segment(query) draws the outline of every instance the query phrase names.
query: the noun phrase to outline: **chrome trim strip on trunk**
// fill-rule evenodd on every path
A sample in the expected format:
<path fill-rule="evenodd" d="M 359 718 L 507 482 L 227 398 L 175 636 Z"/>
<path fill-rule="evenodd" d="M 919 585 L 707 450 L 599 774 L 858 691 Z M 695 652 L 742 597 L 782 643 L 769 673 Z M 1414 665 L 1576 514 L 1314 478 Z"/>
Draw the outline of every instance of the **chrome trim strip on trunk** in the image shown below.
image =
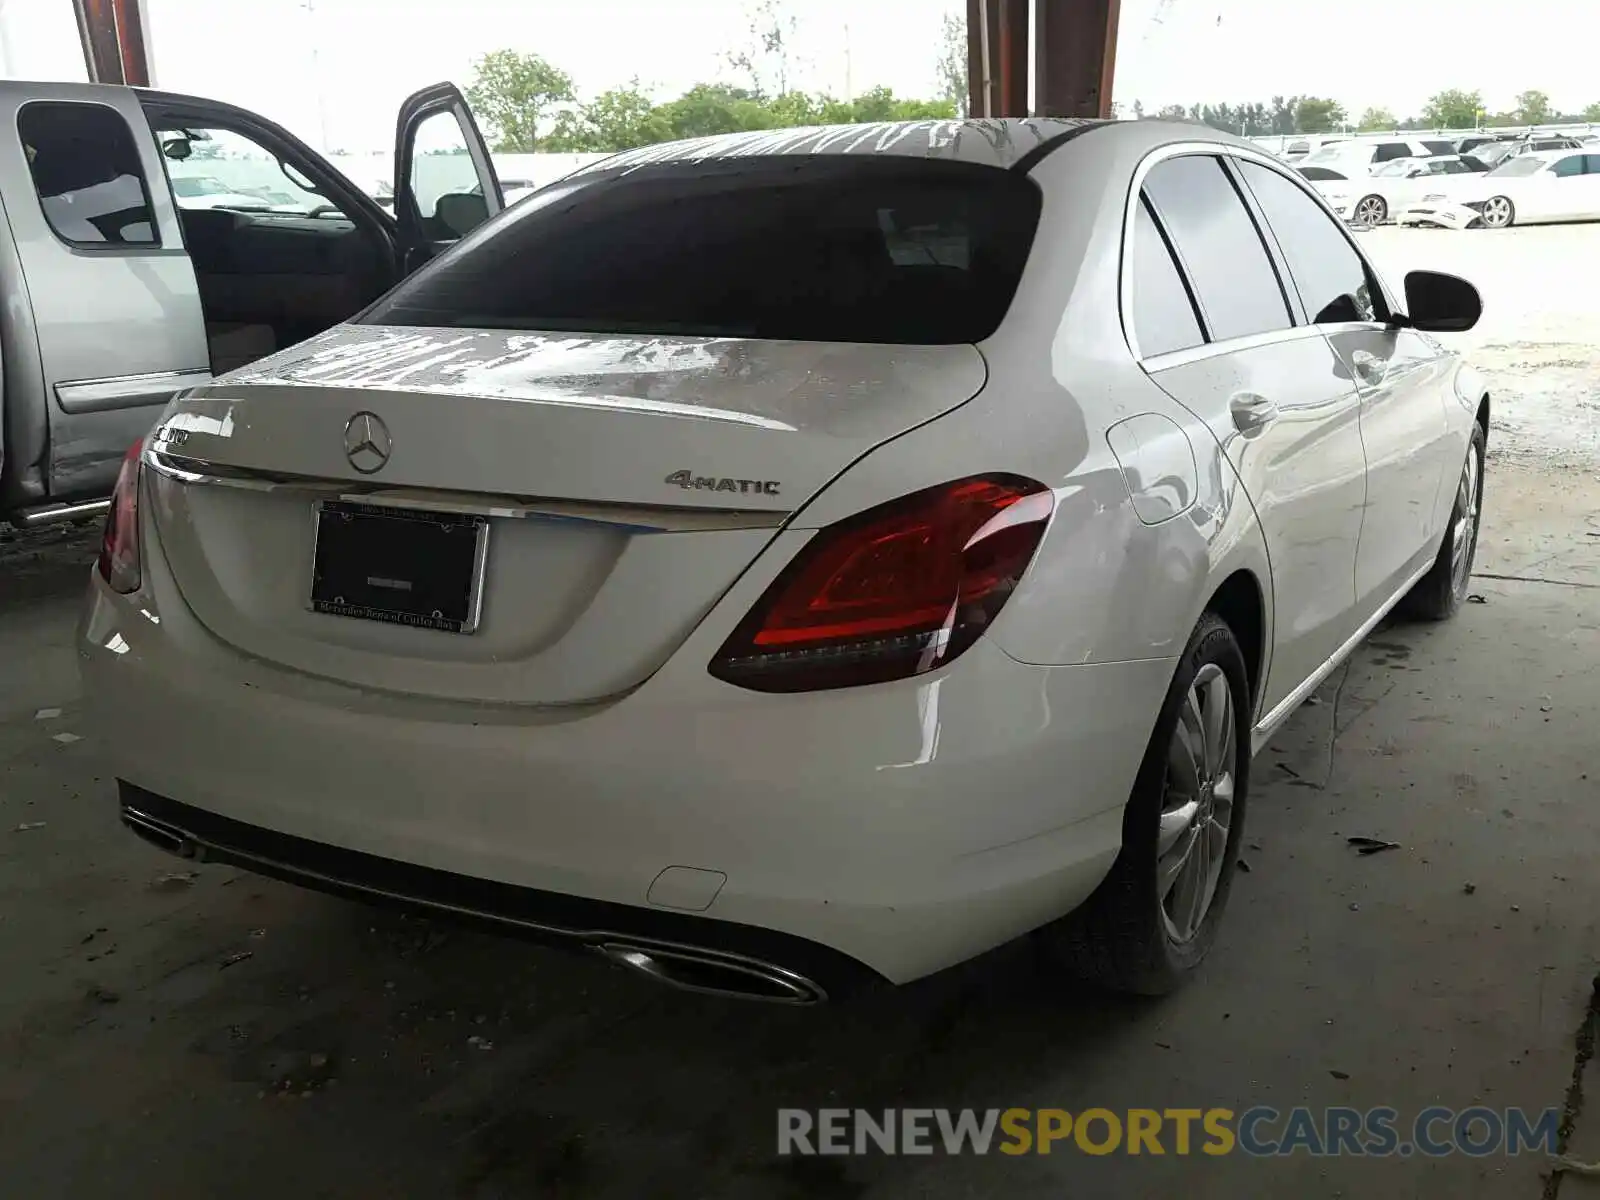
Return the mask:
<path fill-rule="evenodd" d="M 173 454 L 150 445 L 144 450 L 143 463 L 163 477 L 191 486 L 222 486 L 245 490 L 298 493 L 317 498 L 503 518 L 578 522 L 643 534 L 780 528 L 790 516 L 790 511 L 655 507 L 572 500 L 515 497 L 491 494 L 403 488 L 250 470 Z"/>

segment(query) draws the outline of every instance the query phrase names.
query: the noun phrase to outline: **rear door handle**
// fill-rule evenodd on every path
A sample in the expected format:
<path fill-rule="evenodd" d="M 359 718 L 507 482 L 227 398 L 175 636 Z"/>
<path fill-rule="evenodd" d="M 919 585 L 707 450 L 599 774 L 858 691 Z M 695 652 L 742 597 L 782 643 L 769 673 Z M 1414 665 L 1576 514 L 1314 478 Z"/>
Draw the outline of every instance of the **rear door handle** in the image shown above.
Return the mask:
<path fill-rule="evenodd" d="M 1276 418 L 1279 413 L 1277 405 L 1267 398 L 1255 393 L 1239 392 L 1230 399 L 1230 412 L 1236 428 L 1242 433 L 1248 435 L 1259 431 Z"/>

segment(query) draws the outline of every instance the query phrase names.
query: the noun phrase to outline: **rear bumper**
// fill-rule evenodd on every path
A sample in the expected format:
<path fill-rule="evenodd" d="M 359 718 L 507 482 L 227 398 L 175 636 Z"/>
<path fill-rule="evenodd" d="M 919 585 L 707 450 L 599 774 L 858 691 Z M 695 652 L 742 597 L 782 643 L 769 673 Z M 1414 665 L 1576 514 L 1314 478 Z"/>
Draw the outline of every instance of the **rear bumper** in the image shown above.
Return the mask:
<path fill-rule="evenodd" d="M 857 971 L 904 983 L 987 950 L 1072 910 L 1098 885 L 1120 848 L 1122 810 L 1174 665 L 1163 660 L 1052 668 L 1023 665 L 982 641 L 948 669 L 923 681 L 796 696 L 761 696 L 714 681 L 694 639 L 651 680 L 619 701 L 566 709 L 510 710 L 371 694 L 266 665 L 233 652 L 204 631 L 146 561 L 158 584 L 129 598 L 115 595 L 93 576 L 78 639 L 88 722 L 133 806 L 246 865 L 313 885 L 441 907 L 456 892 L 485 890 L 462 914 L 595 945 L 611 933 L 724 950 L 834 980 Z M 776 957 L 746 937 L 777 935 Z"/>
<path fill-rule="evenodd" d="M 692 960 L 712 969 L 694 972 L 691 983 L 682 982 L 669 969 L 659 972 L 666 981 L 701 990 L 801 1004 L 836 998 L 885 982 L 880 975 L 845 954 L 780 932 L 650 908 L 591 900 L 430 869 L 310 841 L 235 821 L 119 781 L 120 817 L 127 828 L 146 841 L 182 857 L 231 865 L 326 893 L 442 917 L 541 942 L 591 950 L 620 962 L 628 952 L 645 954 L 658 963 Z"/>

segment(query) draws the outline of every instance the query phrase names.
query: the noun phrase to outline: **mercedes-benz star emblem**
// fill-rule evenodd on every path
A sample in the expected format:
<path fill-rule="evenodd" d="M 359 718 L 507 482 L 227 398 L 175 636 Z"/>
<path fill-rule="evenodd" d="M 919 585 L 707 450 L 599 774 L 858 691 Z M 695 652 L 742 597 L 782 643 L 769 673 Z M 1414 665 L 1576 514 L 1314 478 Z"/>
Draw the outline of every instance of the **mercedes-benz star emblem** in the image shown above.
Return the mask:
<path fill-rule="evenodd" d="M 392 452 L 392 441 L 387 425 L 376 415 L 366 410 L 353 415 L 346 424 L 344 432 L 344 448 L 348 461 L 358 473 L 373 474 L 387 464 Z"/>

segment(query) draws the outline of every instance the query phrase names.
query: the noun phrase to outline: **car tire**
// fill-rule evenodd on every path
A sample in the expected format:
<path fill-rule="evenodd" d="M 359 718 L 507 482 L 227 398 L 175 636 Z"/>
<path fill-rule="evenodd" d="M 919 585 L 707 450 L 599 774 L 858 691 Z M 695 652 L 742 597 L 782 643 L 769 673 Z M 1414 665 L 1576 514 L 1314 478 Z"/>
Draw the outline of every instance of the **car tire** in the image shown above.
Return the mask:
<path fill-rule="evenodd" d="M 1401 603 L 1401 613 L 1419 620 L 1438 621 L 1453 617 L 1466 600 L 1481 521 L 1486 437 L 1483 425 L 1474 422 L 1466 459 L 1457 484 L 1456 495 L 1439 551 L 1429 572 L 1414 586 Z"/>
<path fill-rule="evenodd" d="M 1229 895 L 1245 816 L 1250 764 L 1251 692 L 1242 651 L 1230 627 L 1208 611 L 1193 631 L 1171 682 L 1124 813 L 1122 847 L 1108 875 L 1082 907 L 1039 932 L 1048 954 L 1075 976 L 1113 991 L 1159 996 L 1177 988 L 1209 953 Z M 1216 752 L 1231 746 L 1231 764 L 1223 752 L 1215 770 L 1195 754 L 1178 763 L 1191 729 L 1206 734 L 1221 697 L 1226 697 L 1231 735 L 1211 739 Z M 1199 918 L 1195 920 L 1189 883 L 1203 888 Z M 1204 851 L 1204 862 L 1181 866 L 1186 845 L 1191 856 Z M 1219 817 L 1227 822 L 1218 834 Z"/>
<path fill-rule="evenodd" d="M 1352 222 L 1357 228 L 1368 229 L 1383 225 L 1388 219 L 1389 214 L 1386 201 L 1382 196 L 1373 194 L 1361 197 L 1351 209 Z"/>
<path fill-rule="evenodd" d="M 1480 219 L 1481 225 L 1485 228 L 1496 229 L 1511 227 L 1515 222 L 1515 208 L 1511 198 L 1504 196 L 1495 196 L 1485 202 Z"/>

